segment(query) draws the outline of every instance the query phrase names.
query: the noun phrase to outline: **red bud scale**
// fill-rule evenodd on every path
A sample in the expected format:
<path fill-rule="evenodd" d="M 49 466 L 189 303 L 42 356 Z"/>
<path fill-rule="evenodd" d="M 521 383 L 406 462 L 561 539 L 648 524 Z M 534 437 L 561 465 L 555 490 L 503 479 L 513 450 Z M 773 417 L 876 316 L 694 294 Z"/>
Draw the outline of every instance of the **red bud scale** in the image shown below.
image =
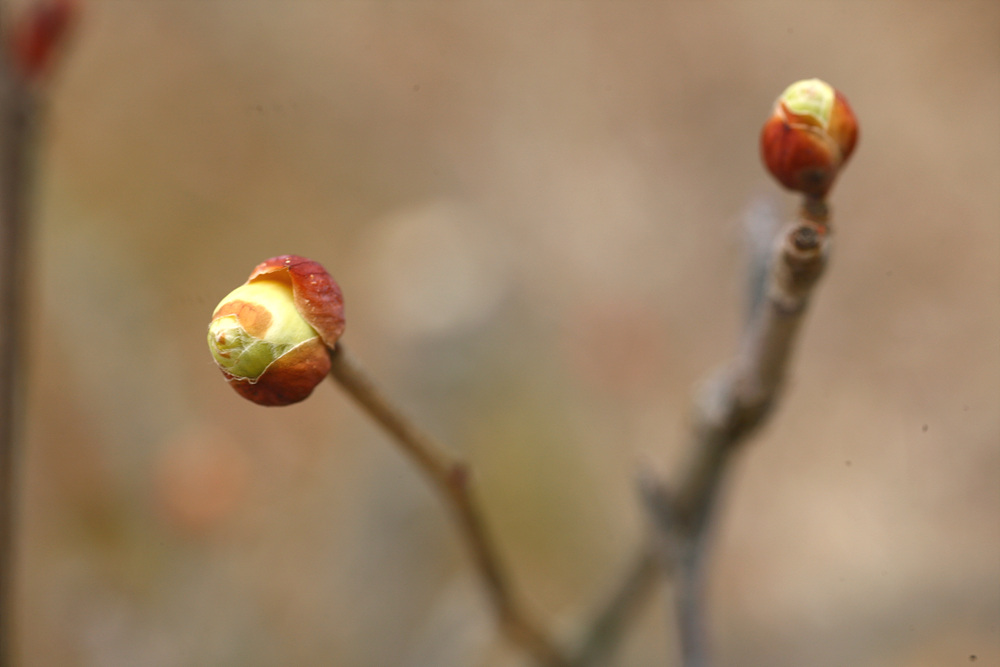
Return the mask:
<path fill-rule="evenodd" d="M 776 101 L 772 114 L 765 124 L 761 134 L 761 150 L 764 163 L 775 178 L 785 187 L 818 199 L 824 198 L 832 186 L 837 175 L 854 150 L 858 137 L 858 123 L 844 95 L 820 79 L 810 79 L 791 84 Z"/>

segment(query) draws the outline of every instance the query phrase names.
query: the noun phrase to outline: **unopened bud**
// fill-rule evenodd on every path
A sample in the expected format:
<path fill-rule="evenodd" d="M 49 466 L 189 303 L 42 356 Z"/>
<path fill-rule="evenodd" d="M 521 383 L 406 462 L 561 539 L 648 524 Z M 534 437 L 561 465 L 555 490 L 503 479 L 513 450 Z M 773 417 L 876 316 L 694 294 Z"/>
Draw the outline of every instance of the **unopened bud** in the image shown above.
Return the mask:
<path fill-rule="evenodd" d="M 235 390 L 248 399 L 263 405 L 286 405 L 306 399 L 331 369 L 328 348 L 333 347 L 344 330 L 343 303 L 340 289 L 320 264 L 304 258 L 289 255 L 269 259 L 255 268 L 247 282 L 226 296 L 215 310 L 208 330 L 208 344 L 214 360 Z"/>
<path fill-rule="evenodd" d="M 845 97 L 830 85 L 818 79 L 810 79 L 797 82 L 788 87 L 776 102 L 771 116 L 764 125 L 761 136 L 761 150 L 763 159 L 768 169 L 783 186 L 817 198 L 823 198 L 831 187 L 839 171 L 854 150 L 858 136 L 857 121 Z"/>

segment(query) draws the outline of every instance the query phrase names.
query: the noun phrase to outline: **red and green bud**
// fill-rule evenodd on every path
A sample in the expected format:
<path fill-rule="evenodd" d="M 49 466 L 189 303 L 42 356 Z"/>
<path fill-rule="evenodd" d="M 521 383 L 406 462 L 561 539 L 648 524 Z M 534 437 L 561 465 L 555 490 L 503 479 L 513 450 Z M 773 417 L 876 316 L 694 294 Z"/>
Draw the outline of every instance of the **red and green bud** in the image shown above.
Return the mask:
<path fill-rule="evenodd" d="M 339 287 L 320 264 L 298 256 L 288 255 L 269 259 L 256 267 L 247 282 L 226 296 L 215 310 L 208 331 L 208 343 L 213 357 L 223 374 L 236 391 L 249 400 L 271 406 L 287 405 L 306 399 L 331 369 L 328 349 L 334 346 L 344 330 L 343 301 Z"/>
<path fill-rule="evenodd" d="M 855 148 L 858 136 L 857 121 L 845 97 L 830 85 L 818 79 L 810 79 L 797 82 L 788 87 L 776 102 L 771 116 L 764 125 L 761 136 L 761 150 L 763 159 L 770 172 L 785 187 L 816 198 L 823 198 L 829 191 L 840 169 L 846 162 Z"/>

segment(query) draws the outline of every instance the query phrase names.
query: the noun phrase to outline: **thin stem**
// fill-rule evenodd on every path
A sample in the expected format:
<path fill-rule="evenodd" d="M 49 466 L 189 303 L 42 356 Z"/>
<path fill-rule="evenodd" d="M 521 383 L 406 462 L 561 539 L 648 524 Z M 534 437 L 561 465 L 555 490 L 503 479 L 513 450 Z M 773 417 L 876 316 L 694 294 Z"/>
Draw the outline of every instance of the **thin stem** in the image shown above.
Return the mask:
<path fill-rule="evenodd" d="M 619 642 L 624 631 L 651 595 L 659 570 L 656 558 L 656 552 L 651 545 L 645 544 L 630 563 L 621 581 L 600 608 L 583 633 L 570 663 L 578 667 L 587 667 L 605 665 L 609 655 Z"/>
<path fill-rule="evenodd" d="M 30 172 L 30 151 L 32 144 L 32 116 L 34 98 L 29 89 L 11 73 L 5 58 L 0 53 L 0 667 L 6 667 L 14 662 L 13 630 L 15 541 L 17 445 L 21 412 L 23 297 L 27 259 L 28 203 Z"/>
<path fill-rule="evenodd" d="M 569 662 L 542 626 L 517 600 L 482 512 L 470 487 L 470 470 L 468 465 L 437 440 L 417 427 L 378 389 L 353 355 L 339 343 L 331 351 L 331 376 L 358 402 L 368 415 L 381 425 L 419 466 L 453 512 L 459 525 L 460 533 L 470 552 L 476 570 L 482 579 L 502 631 L 508 639 L 531 655 L 541 664 L 551 667 L 565 667 Z"/>

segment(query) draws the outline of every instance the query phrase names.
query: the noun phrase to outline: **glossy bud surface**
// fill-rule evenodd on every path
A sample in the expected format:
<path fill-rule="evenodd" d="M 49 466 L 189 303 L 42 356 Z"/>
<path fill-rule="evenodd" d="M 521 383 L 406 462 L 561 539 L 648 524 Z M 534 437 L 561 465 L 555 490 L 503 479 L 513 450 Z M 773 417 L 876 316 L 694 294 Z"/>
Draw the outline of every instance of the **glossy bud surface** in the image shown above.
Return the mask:
<path fill-rule="evenodd" d="M 246 398 L 262 405 L 286 405 L 306 399 L 330 370 L 329 347 L 334 346 L 344 327 L 342 296 L 338 286 L 319 263 L 296 256 L 282 256 L 267 260 L 255 268 L 247 282 L 226 296 L 215 310 L 208 331 L 208 344 L 214 360 L 233 388 Z"/>
<path fill-rule="evenodd" d="M 816 198 L 825 198 L 839 172 L 854 150 L 858 136 L 857 121 L 845 97 L 826 82 L 816 79 L 808 79 L 790 85 L 776 101 L 771 116 L 764 125 L 761 135 L 761 152 L 764 163 L 775 178 L 785 187 Z"/>

